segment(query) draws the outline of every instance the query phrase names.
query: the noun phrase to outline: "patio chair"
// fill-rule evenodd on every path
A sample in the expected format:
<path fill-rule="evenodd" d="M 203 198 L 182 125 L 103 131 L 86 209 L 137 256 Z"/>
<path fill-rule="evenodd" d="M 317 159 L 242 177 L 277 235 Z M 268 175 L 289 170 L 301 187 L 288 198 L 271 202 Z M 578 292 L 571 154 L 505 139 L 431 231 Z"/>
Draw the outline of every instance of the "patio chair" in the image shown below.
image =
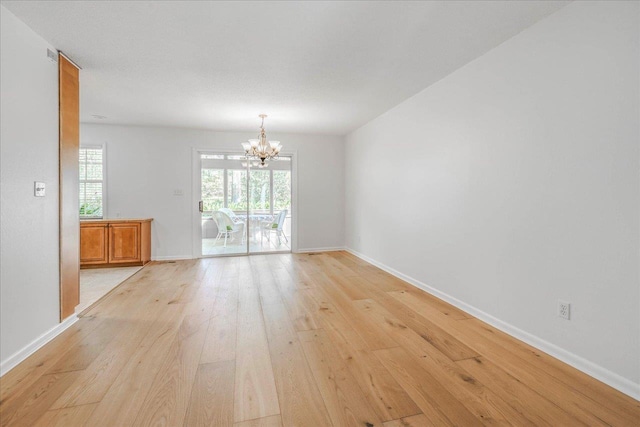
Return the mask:
<path fill-rule="evenodd" d="M 275 232 L 278 238 L 278 244 L 281 245 L 281 235 L 285 240 L 288 244 L 288 240 L 283 230 L 284 224 L 288 211 L 286 209 L 281 211 L 273 221 L 267 221 L 263 222 L 262 229 L 262 238 L 267 237 L 268 241 L 270 241 L 270 236 L 271 232 Z"/>
<path fill-rule="evenodd" d="M 235 212 L 229 208 L 220 208 L 219 211 L 224 213 L 228 215 L 234 223 L 244 222 L 244 218 L 235 214 Z"/>
<path fill-rule="evenodd" d="M 218 233 L 216 238 L 215 243 L 224 235 L 224 248 L 227 244 L 227 240 L 229 236 L 233 237 L 232 235 L 233 233 L 242 232 L 242 243 L 245 243 L 244 222 L 234 223 L 229 216 L 229 215 L 221 211 L 213 212 L 213 218 L 218 228 Z"/>

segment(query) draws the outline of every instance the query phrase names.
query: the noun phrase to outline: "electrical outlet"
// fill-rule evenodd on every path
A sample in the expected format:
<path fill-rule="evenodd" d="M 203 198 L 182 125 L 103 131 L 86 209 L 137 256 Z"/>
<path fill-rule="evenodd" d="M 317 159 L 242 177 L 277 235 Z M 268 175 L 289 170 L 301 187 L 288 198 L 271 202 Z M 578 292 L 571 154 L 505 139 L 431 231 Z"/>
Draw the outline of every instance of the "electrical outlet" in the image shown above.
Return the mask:
<path fill-rule="evenodd" d="M 558 308 L 557 312 L 558 316 L 567 320 L 570 320 L 570 310 L 571 304 L 567 302 L 559 300 L 558 301 Z"/>

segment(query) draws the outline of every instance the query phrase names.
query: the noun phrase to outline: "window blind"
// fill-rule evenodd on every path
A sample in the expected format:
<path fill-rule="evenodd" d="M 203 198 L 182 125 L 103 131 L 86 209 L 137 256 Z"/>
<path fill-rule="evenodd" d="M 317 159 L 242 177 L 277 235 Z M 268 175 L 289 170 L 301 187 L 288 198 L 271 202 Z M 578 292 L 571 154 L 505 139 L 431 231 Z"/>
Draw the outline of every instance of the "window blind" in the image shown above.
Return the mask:
<path fill-rule="evenodd" d="M 103 147 L 81 147 L 79 151 L 79 198 L 80 218 L 103 218 L 104 162 Z"/>

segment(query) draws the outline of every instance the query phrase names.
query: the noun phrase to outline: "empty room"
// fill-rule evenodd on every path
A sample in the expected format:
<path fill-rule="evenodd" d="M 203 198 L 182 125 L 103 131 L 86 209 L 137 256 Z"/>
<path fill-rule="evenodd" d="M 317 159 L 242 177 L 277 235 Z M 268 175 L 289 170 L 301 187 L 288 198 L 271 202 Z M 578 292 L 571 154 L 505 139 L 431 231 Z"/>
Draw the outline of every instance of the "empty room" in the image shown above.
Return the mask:
<path fill-rule="evenodd" d="M 640 426 L 640 1 L 475 0 L 456 1 L 0 1 L 0 426 L 334 427 L 521 426 Z"/>

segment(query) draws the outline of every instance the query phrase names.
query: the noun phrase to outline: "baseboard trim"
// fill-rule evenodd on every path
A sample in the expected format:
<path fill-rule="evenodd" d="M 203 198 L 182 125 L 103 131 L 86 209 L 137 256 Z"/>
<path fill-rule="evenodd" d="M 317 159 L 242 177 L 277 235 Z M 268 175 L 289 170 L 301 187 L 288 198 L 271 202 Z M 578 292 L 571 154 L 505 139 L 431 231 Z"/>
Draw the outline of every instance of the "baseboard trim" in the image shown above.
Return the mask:
<path fill-rule="evenodd" d="M 74 314 L 52 328 L 37 338 L 22 349 L 10 356 L 5 360 L 0 363 L 0 376 L 3 376 L 43 346 L 79 320 L 78 316 Z"/>
<path fill-rule="evenodd" d="M 181 255 L 177 256 L 162 256 L 152 257 L 152 261 L 169 261 L 188 260 L 193 259 L 195 258 L 191 255 Z"/>
<path fill-rule="evenodd" d="M 346 249 L 343 247 L 324 247 L 322 248 L 312 248 L 298 249 L 293 253 L 305 253 L 324 252 L 342 251 Z"/>
<path fill-rule="evenodd" d="M 635 399 L 640 401 L 640 385 L 584 358 L 566 350 L 537 336 L 523 330 L 497 318 L 479 309 L 407 275 L 350 248 L 344 248 L 350 253 L 401 279 L 422 290 L 443 300 L 506 333 L 558 359 L 596 379 Z"/>

